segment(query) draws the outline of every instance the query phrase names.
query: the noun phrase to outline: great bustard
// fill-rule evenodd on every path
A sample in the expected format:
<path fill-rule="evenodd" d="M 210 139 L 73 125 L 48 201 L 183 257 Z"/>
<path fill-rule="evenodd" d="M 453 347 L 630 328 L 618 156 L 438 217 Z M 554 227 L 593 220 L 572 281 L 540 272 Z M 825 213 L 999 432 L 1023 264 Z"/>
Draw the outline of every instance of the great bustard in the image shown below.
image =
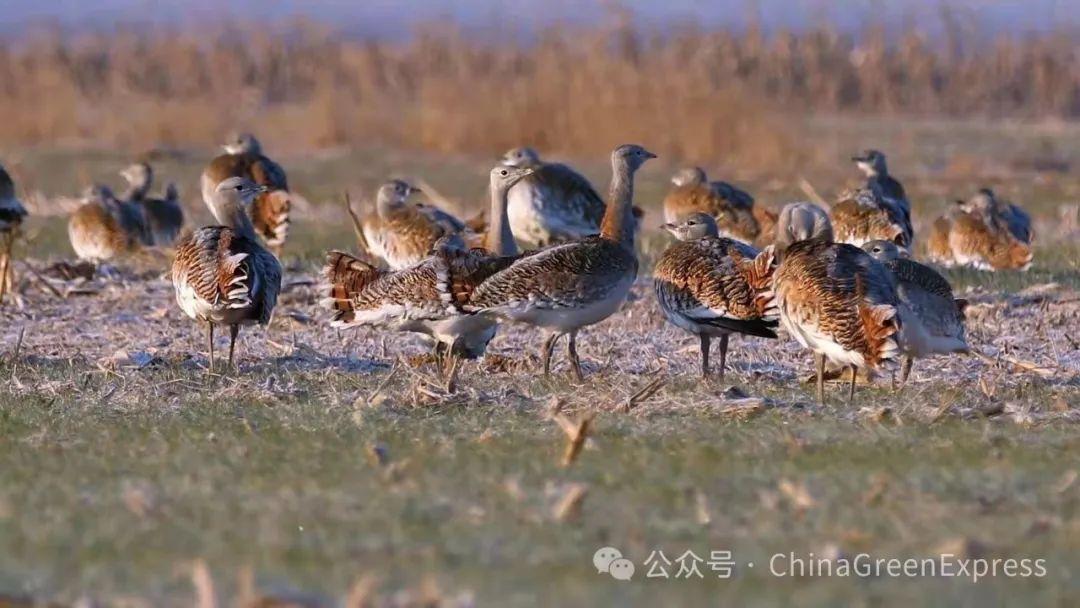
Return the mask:
<path fill-rule="evenodd" d="M 68 223 L 68 232 L 71 246 L 79 258 L 97 265 L 110 261 L 150 244 L 150 238 L 141 209 L 138 205 L 119 200 L 107 186 L 96 185 L 88 189 L 80 207 L 73 212 Z"/>
<path fill-rule="evenodd" d="M 451 214 L 434 206 L 409 203 L 409 197 L 420 190 L 403 180 L 393 179 L 383 184 L 376 193 L 376 212 L 366 215 L 359 223 L 367 252 L 383 260 L 390 269 L 398 270 L 410 267 L 427 258 L 436 242 L 443 237 L 455 235 L 466 230 L 465 224 Z"/>
<path fill-rule="evenodd" d="M 762 229 L 754 212 L 754 198 L 748 193 L 726 182 L 709 182 L 704 170 L 699 167 L 691 167 L 678 170 L 671 179 L 672 188 L 664 198 L 663 205 L 665 221 L 672 224 L 677 223 L 692 213 L 699 212 L 707 214 L 714 218 L 720 236 L 738 240 L 750 244 L 756 243 L 761 235 Z"/>
<path fill-rule="evenodd" d="M 214 325 L 227 325 L 230 330 L 229 364 L 232 368 L 235 344 L 241 325 L 258 323 L 265 326 L 269 321 L 280 291 L 282 270 L 277 258 L 260 244 L 246 209 L 267 188 L 242 177 L 231 177 L 219 182 L 209 200 L 211 212 L 220 225 L 199 228 L 178 243 L 172 269 L 172 278 L 177 302 L 186 315 L 195 320 L 208 323 L 209 371 L 214 371 Z"/>
<path fill-rule="evenodd" d="M 259 185 L 265 186 L 266 190 L 256 198 L 249 211 L 255 233 L 265 241 L 267 247 L 276 255 L 280 256 L 289 232 L 291 220 L 291 198 L 286 174 L 282 167 L 263 154 L 260 142 L 250 132 L 231 135 L 224 147 L 225 153 L 214 158 L 203 172 L 201 178 L 201 188 L 204 201 L 210 206 L 217 186 L 224 180 L 233 177 L 244 177 Z"/>
<path fill-rule="evenodd" d="M 1030 218 L 1023 210 L 1012 204 L 998 202 L 990 191 L 984 190 L 968 201 L 957 201 L 951 210 L 934 221 L 928 243 L 928 258 L 944 266 L 969 266 L 984 270 L 1026 270 L 1030 267 L 1033 257 L 1031 242 L 1032 234 Z"/>
<path fill-rule="evenodd" d="M 863 249 L 887 268 L 894 278 L 900 306 L 900 317 L 903 324 L 903 340 L 901 345 L 904 355 L 901 378 L 901 384 L 906 383 L 914 358 L 968 351 L 968 346 L 965 340 L 964 313 L 968 301 L 955 298 L 951 286 L 945 278 L 931 268 L 912 260 L 902 257 L 900 250 L 894 244 L 887 241 L 873 241 L 864 245 Z"/>
<path fill-rule="evenodd" d="M 517 147 L 506 152 L 501 161 L 504 165 L 532 169 L 534 173 L 511 189 L 508 211 L 511 226 L 517 238 L 533 246 L 546 246 L 575 240 L 598 234 L 605 211 L 604 201 L 585 177 L 566 164 L 543 161 L 535 149 L 528 147 Z M 635 229 L 642 212 L 634 206 Z"/>
<path fill-rule="evenodd" d="M 774 292 L 782 327 L 804 347 L 813 350 L 817 377 L 817 399 L 824 403 L 824 375 L 826 359 L 851 369 L 851 382 L 848 400 L 853 399 L 857 367 L 875 368 L 884 361 L 900 355 L 899 332 L 902 324 L 898 314 L 899 301 L 891 277 L 886 269 L 862 250 L 851 245 L 831 242 L 831 232 L 813 206 L 801 204 L 781 212 L 775 253 L 779 261 L 774 274 Z"/>
<path fill-rule="evenodd" d="M 18 198 L 16 194 L 14 183 L 7 171 L 0 164 L 0 302 L 1 304 L 9 286 L 12 282 L 11 257 L 13 247 L 23 221 L 27 215 L 27 211 Z"/>
<path fill-rule="evenodd" d="M 883 197 L 896 201 L 903 209 L 906 221 L 910 223 L 911 217 L 910 202 L 902 184 L 889 173 L 884 153 L 872 148 L 852 157 L 852 160 L 867 178 L 867 187 L 876 186 L 880 191 Z"/>
<path fill-rule="evenodd" d="M 138 162 L 127 167 L 120 173 L 128 181 L 128 188 L 122 196 L 122 200 L 139 205 L 152 246 L 171 247 L 182 229 L 184 221 L 184 215 L 176 185 L 170 182 L 166 187 L 163 198 L 154 198 L 148 195 L 153 183 L 153 169 L 148 163 Z"/>
<path fill-rule="evenodd" d="M 776 339 L 777 313 L 771 289 L 771 255 L 759 256 L 759 252 L 748 244 L 719 236 L 714 218 L 706 213 L 696 212 L 690 214 L 677 224 L 664 224 L 665 228 L 681 241 L 664 251 L 654 270 L 654 288 L 660 308 L 671 323 L 700 337 L 702 376 L 708 377 L 710 339 L 717 336 L 720 341 L 720 380 L 724 378 L 729 335 L 733 333 Z"/>
<path fill-rule="evenodd" d="M 368 326 L 426 334 L 436 340 L 436 354 L 442 370 L 446 371 L 446 356 L 472 358 L 482 355 L 496 331 L 494 319 L 469 313 L 465 309 L 477 286 L 496 272 L 507 267 L 517 258 L 518 252 L 506 216 L 507 193 L 514 184 L 531 173 L 531 169 L 497 166 L 490 172 L 490 220 L 484 249 L 466 250 L 460 235 L 455 233 L 441 237 L 423 260 L 407 268 L 399 270 L 382 270 L 353 256 L 337 251 L 328 253 L 323 275 L 326 290 L 322 305 L 333 313 L 331 324 L 336 327 Z"/>
<path fill-rule="evenodd" d="M 635 171 L 655 155 L 640 146 L 627 144 L 616 147 L 611 156 L 613 172 L 609 202 L 603 218 L 599 235 L 547 248 L 524 257 L 480 284 L 472 296 L 470 308 L 479 313 L 542 328 L 547 335 L 541 351 L 541 359 L 545 375 L 549 373 L 552 348 L 560 336 L 569 334 L 568 355 L 575 378 L 583 378 L 576 348 L 576 335 L 581 328 L 602 321 L 614 313 L 625 299 L 637 275 L 638 262 L 634 248 L 633 183 Z"/>
<path fill-rule="evenodd" d="M 842 194 L 839 201 L 832 206 L 830 216 L 836 242 L 849 244 L 859 247 L 872 240 L 889 240 L 905 251 L 911 251 L 913 239 L 913 228 L 908 215 L 899 201 L 884 196 L 877 186 L 869 185 L 865 187 L 847 191 Z"/>

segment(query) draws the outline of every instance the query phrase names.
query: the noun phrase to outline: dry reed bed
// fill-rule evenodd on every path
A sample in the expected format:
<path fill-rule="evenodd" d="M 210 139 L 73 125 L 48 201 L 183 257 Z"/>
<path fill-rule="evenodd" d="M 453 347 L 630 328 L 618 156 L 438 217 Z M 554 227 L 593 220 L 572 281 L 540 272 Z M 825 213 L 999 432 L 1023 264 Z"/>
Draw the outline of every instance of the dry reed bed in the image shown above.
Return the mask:
<path fill-rule="evenodd" d="M 628 17 L 614 12 L 608 22 L 586 27 L 559 26 L 543 30 L 529 43 L 472 36 L 452 26 L 421 26 L 407 42 L 346 40 L 313 23 L 227 25 L 212 33 L 159 28 L 121 28 L 115 34 L 43 35 L 0 42 L 0 115 L 20 117 L 0 123 L 0 143 L 14 146 L 73 139 L 140 150 L 159 145 L 210 145 L 236 125 L 255 127 L 267 141 L 314 147 L 372 142 L 432 150 L 489 154 L 524 141 L 544 149 L 581 155 L 607 152 L 616 141 L 646 140 L 664 155 L 697 159 L 737 154 L 742 164 L 783 166 L 810 152 L 798 145 L 799 124 L 788 117 L 813 112 L 841 112 L 1072 118 L 1080 114 L 1080 75 L 1072 60 L 1076 37 L 1065 30 L 1031 37 L 990 40 L 978 31 L 947 21 L 947 40 L 933 44 L 915 29 L 897 35 L 872 27 L 854 37 L 827 27 L 768 36 L 756 29 L 740 32 L 683 27 L 661 32 L 637 28 Z"/>

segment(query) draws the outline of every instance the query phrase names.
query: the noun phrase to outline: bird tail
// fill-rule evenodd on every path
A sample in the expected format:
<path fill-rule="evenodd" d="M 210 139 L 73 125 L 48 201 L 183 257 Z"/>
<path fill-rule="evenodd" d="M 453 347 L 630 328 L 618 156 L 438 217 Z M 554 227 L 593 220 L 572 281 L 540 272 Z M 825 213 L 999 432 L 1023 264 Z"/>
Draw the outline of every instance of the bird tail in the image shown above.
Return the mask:
<path fill-rule="evenodd" d="M 284 245 L 289 232 L 291 221 L 290 217 L 291 203 L 290 192 L 283 190 L 275 190 L 262 194 L 256 200 L 252 212 L 254 226 L 265 241 L 267 246 L 272 249 L 279 249 Z"/>
<path fill-rule="evenodd" d="M 779 310 L 775 296 L 773 279 L 776 266 L 776 260 L 774 246 L 769 246 L 760 252 L 754 259 L 746 261 L 744 269 L 747 282 L 755 292 L 754 304 L 761 319 L 768 321 L 774 321 L 779 319 Z"/>
<path fill-rule="evenodd" d="M 363 289 L 384 274 L 377 268 L 351 255 L 338 251 L 332 251 L 327 254 L 327 260 L 321 274 L 323 280 L 322 291 L 324 296 L 320 304 L 332 313 L 331 325 L 337 327 L 348 326 L 355 320 L 356 314 L 354 299 Z"/>

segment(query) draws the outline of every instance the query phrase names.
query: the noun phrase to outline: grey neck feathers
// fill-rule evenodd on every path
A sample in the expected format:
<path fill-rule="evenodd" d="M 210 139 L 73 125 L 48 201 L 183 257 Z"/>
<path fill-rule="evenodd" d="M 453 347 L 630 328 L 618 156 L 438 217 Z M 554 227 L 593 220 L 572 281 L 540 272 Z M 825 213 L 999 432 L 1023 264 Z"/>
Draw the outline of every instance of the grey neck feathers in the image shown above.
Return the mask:
<path fill-rule="evenodd" d="M 236 201 L 230 200 L 223 200 L 219 195 L 214 202 L 215 203 L 211 210 L 217 221 L 221 224 L 230 228 L 239 234 L 252 240 L 256 240 L 255 232 L 249 216 L 242 205 Z"/>
<path fill-rule="evenodd" d="M 632 172 L 625 164 L 617 162 L 613 164 L 613 176 L 609 193 L 609 201 L 601 225 L 601 234 L 604 238 L 618 242 L 633 250 L 633 225 L 632 206 L 634 185 Z"/>
<path fill-rule="evenodd" d="M 485 244 L 486 248 L 493 253 L 500 256 L 513 256 L 519 254 L 507 216 L 508 196 L 509 188 L 504 185 L 491 187 L 491 197 L 489 215 L 490 219 Z"/>

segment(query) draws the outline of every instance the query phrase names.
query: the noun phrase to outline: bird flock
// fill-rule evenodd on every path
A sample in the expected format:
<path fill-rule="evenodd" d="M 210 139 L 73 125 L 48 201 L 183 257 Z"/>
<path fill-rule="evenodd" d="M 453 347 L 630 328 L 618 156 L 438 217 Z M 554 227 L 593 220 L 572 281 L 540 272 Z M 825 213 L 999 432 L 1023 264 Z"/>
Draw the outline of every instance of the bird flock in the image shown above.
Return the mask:
<path fill-rule="evenodd" d="M 519 324 L 537 329 L 541 369 L 547 376 L 558 340 L 566 336 L 566 357 L 575 380 L 584 378 L 577 348 L 578 332 L 618 312 L 639 276 L 637 240 L 643 213 L 635 203 L 635 174 L 656 155 L 639 145 L 624 144 L 611 152 L 611 179 L 606 202 L 583 175 L 563 163 L 543 162 L 533 148 L 508 150 L 489 174 L 490 205 L 485 218 L 464 221 L 435 205 L 409 202 L 418 188 L 404 180 L 389 180 L 378 189 L 373 213 L 354 219 L 361 252 L 328 251 L 321 275 L 321 303 L 335 328 L 364 327 L 423 334 L 431 343 L 438 372 L 452 382 L 463 360 L 481 357 L 502 324 Z M 676 171 L 663 204 L 664 228 L 676 239 L 657 260 L 652 278 L 654 296 L 666 321 L 699 338 L 702 376 L 709 378 L 712 340 L 719 341 L 719 379 L 724 377 L 731 334 L 777 340 L 782 332 L 813 354 L 818 400 L 823 402 L 827 371 L 850 371 L 849 401 L 854 393 L 857 372 L 899 362 L 902 387 L 916 358 L 968 351 L 964 327 L 965 300 L 956 298 L 947 280 L 933 268 L 912 259 L 916 242 L 910 204 L 902 184 L 888 172 L 885 155 L 872 149 L 851 158 L 867 179 L 860 187 L 843 192 L 833 205 L 793 202 L 777 211 L 757 203 L 748 192 L 726 182 L 711 182 L 699 166 Z M 129 186 L 119 197 L 104 185 L 91 187 L 67 224 L 71 245 L 79 258 L 98 267 L 144 246 L 173 249 L 171 275 L 177 305 L 188 317 L 207 326 L 210 372 L 215 369 L 214 332 L 217 325 L 230 330 L 229 367 L 233 367 L 236 342 L 242 325 L 270 323 L 284 274 L 279 259 L 288 238 L 293 204 L 285 171 L 267 156 L 253 134 L 233 134 L 200 176 L 201 194 L 217 224 L 186 231 L 177 187 L 168 183 L 159 199 L 151 196 L 154 173 L 149 164 L 137 162 L 121 172 Z M 1027 269 L 1032 261 L 1031 217 L 985 188 L 933 222 L 926 246 L 929 260 L 941 266 L 969 266 L 986 270 Z M 10 285 L 12 244 L 27 213 L 19 201 L 10 175 L 0 167 L 0 302 Z"/>

